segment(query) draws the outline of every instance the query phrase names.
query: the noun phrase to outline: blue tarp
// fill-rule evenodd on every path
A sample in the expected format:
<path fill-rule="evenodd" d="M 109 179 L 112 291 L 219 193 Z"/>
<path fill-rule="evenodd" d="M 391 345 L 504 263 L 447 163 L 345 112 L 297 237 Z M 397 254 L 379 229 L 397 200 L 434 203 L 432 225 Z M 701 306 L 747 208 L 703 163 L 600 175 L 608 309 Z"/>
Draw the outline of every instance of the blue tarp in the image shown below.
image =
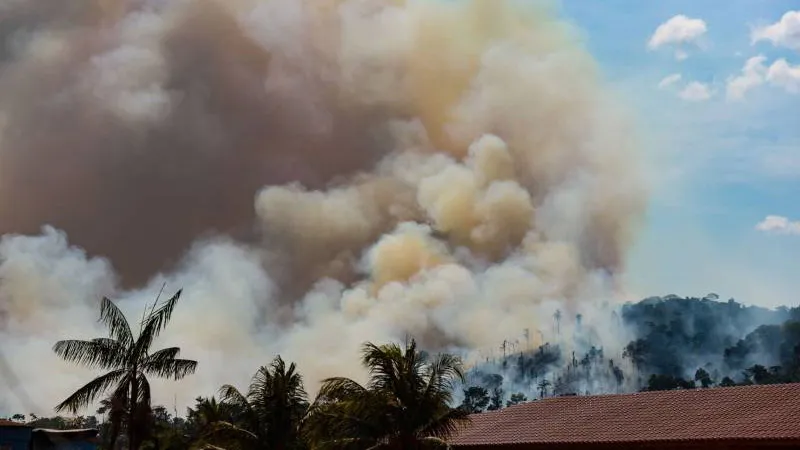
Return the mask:
<path fill-rule="evenodd" d="M 32 430 L 30 427 L 22 426 L 0 426 L 0 450 L 28 450 L 31 437 Z"/>

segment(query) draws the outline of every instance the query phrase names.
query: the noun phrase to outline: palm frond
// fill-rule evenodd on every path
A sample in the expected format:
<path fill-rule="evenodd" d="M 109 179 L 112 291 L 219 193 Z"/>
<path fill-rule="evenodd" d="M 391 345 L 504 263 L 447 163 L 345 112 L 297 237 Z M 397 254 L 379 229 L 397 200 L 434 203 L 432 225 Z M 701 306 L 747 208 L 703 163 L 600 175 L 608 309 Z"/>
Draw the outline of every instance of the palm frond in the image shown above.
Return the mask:
<path fill-rule="evenodd" d="M 441 354 L 436 356 L 432 362 L 426 368 L 426 385 L 424 398 L 437 397 L 438 400 L 448 404 L 452 399 L 452 393 L 457 381 L 463 383 L 465 382 L 461 359 L 459 357 L 449 354 Z"/>
<path fill-rule="evenodd" d="M 362 354 L 362 361 L 364 366 L 368 368 L 370 375 L 369 389 L 382 390 L 386 392 L 396 392 L 400 384 L 399 376 L 400 368 L 398 363 L 403 357 L 402 349 L 397 344 L 389 344 L 378 346 L 369 342 L 363 345 Z"/>
<path fill-rule="evenodd" d="M 61 403 L 54 408 L 57 413 L 65 410 L 75 414 L 80 409 L 86 407 L 110 387 L 115 384 L 122 385 L 128 375 L 127 369 L 119 369 L 107 373 L 96 378 L 85 385 L 76 391 Z"/>
<path fill-rule="evenodd" d="M 258 436 L 252 432 L 226 421 L 218 421 L 211 424 L 207 433 L 208 437 L 227 440 L 237 440 L 256 441 L 258 440 Z"/>
<path fill-rule="evenodd" d="M 141 369 L 146 374 L 163 378 L 170 378 L 174 380 L 179 380 L 191 374 L 195 373 L 197 366 L 197 361 L 185 359 L 164 359 L 158 360 L 148 361 L 142 364 Z"/>
<path fill-rule="evenodd" d="M 142 362 L 145 363 L 156 363 L 171 360 L 177 358 L 180 354 L 181 351 L 179 347 L 168 347 L 155 352 L 147 356 Z"/>
<path fill-rule="evenodd" d="M 167 378 L 172 378 L 176 380 L 182 379 L 186 376 L 195 372 L 197 365 L 197 361 L 182 359 L 176 359 L 180 354 L 180 348 L 176 347 L 170 347 L 158 351 L 146 357 L 140 364 L 141 370 L 145 373 L 149 375 Z"/>
<path fill-rule="evenodd" d="M 232 385 L 223 385 L 219 391 L 220 401 L 229 407 L 233 410 L 234 416 L 238 417 L 253 426 L 257 426 L 257 420 L 247 397 Z"/>
<path fill-rule="evenodd" d="M 442 439 L 434 437 L 428 437 L 420 439 L 420 444 L 421 450 L 446 450 L 450 448 L 446 441 Z"/>
<path fill-rule="evenodd" d="M 207 425 L 200 438 L 190 448 L 197 450 L 204 449 L 208 450 L 252 448 L 258 445 L 258 436 L 251 432 L 231 422 L 225 421 L 217 421 Z"/>
<path fill-rule="evenodd" d="M 149 382 L 144 374 L 140 374 L 136 378 L 137 387 L 138 395 L 137 402 L 142 405 L 146 405 L 149 409 L 151 402 L 151 391 Z"/>
<path fill-rule="evenodd" d="M 370 409 L 361 402 L 340 402 L 335 404 L 323 405 L 314 405 L 309 410 L 309 414 L 302 424 L 301 433 L 308 442 L 314 442 L 314 448 L 348 449 L 346 448 L 361 449 L 370 447 L 376 444 L 386 432 L 386 424 L 382 423 L 379 416 L 369 415 L 366 411 Z"/>
<path fill-rule="evenodd" d="M 375 439 L 361 438 L 338 438 L 328 439 L 322 438 L 319 440 L 314 442 L 313 450 L 360 450 L 364 449 L 369 450 L 378 450 L 388 448 L 385 443 L 376 443 Z"/>
<path fill-rule="evenodd" d="M 178 289 L 177 293 L 158 308 L 150 312 L 144 320 L 142 324 L 142 330 L 135 344 L 136 349 L 134 353 L 140 357 L 146 354 L 155 338 L 159 336 L 170 320 L 175 307 L 183 291 Z"/>
<path fill-rule="evenodd" d="M 194 443 L 191 447 L 190 445 L 190 450 L 227 450 L 227 448 L 215 445 L 205 442 Z"/>
<path fill-rule="evenodd" d="M 103 338 L 98 338 L 87 341 L 79 340 L 65 340 L 59 341 L 54 345 L 53 349 L 56 354 L 66 361 L 73 362 L 95 369 L 109 369 L 116 368 L 123 364 L 127 355 L 127 348 L 119 342 L 113 339 Z"/>
<path fill-rule="evenodd" d="M 355 381 L 344 377 L 327 378 L 323 381 L 318 393 L 318 400 L 325 402 L 350 399 L 362 396 L 368 393 L 368 389 Z"/>
<path fill-rule="evenodd" d="M 425 426 L 419 431 L 419 435 L 429 437 L 433 437 L 441 439 L 447 439 L 451 437 L 464 427 L 470 423 L 469 413 L 459 408 L 449 408 L 445 412 L 434 417 L 432 421 Z"/>
<path fill-rule="evenodd" d="M 108 328 L 111 336 L 122 346 L 128 348 L 133 344 L 134 340 L 132 332 L 128 322 L 121 310 L 107 297 L 103 297 L 101 304 L 101 308 L 100 321 L 104 323 Z"/>
<path fill-rule="evenodd" d="M 249 408 L 249 404 L 246 396 L 241 393 L 237 388 L 231 385 L 223 385 L 219 391 L 220 400 L 225 403 L 238 407 L 243 408 Z"/>

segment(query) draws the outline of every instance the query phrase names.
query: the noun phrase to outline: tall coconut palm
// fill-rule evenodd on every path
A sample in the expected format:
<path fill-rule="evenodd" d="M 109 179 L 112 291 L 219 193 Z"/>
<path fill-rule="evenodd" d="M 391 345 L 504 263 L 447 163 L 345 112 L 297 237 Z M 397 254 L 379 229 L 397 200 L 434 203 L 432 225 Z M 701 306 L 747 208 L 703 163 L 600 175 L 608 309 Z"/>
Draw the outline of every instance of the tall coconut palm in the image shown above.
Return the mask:
<path fill-rule="evenodd" d="M 468 421 L 467 412 L 451 406 L 454 383 L 465 380 L 459 357 L 447 354 L 430 357 L 426 352 L 418 351 L 415 340 L 410 340 L 404 347 L 394 344 L 378 346 L 370 343 L 364 344 L 362 362 L 371 375 L 366 387 L 348 378 L 331 378 L 324 381 L 317 398 L 311 408 L 303 428 L 314 449 L 335 449 L 339 450 L 360 449 L 412 450 L 447 447 L 443 442 Z"/>
<path fill-rule="evenodd" d="M 218 434 L 222 439 L 216 442 L 220 445 L 246 449 L 255 448 L 271 450 L 295 450 L 303 448 L 299 433 L 299 427 L 308 407 L 307 395 L 303 385 L 302 377 L 296 370 L 296 365 L 292 362 L 288 367 L 281 357 L 277 356 L 269 366 L 262 366 L 253 377 L 245 395 L 232 385 L 225 385 L 220 390 L 220 396 L 223 403 L 232 407 L 235 412 L 235 429 L 221 423 L 217 424 Z"/>
<path fill-rule="evenodd" d="M 152 376 L 178 380 L 195 372 L 197 361 L 178 358 L 181 350 L 177 347 L 167 348 L 151 353 L 151 345 L 168 323 L 181 294 L 180 289 L 174 296 L 159 306 L 157 301 L 146 313 L 140 325 L 139 334 L 135 336 L 125 316 L 112 301 L 104 297 L 101 303 L 100 319 L 109 329 L 109 338 L 98 338 L 86 341 L 80 340 L 65 340 L 57 342 L 54 347 L 55 353 L 64 359 L 95 369 L 108 371 L 77 390 L 54 409 L 59 412 L 65 410 L 75 413 L 80 409 L 87 407 L 98 397 L 109 391 L 119 410 L 126 409 L 126 425 L 130 450 L 137 450 L 143 441 L 143 435 L 150 412 L 150 387 L 147 377 Z"/>

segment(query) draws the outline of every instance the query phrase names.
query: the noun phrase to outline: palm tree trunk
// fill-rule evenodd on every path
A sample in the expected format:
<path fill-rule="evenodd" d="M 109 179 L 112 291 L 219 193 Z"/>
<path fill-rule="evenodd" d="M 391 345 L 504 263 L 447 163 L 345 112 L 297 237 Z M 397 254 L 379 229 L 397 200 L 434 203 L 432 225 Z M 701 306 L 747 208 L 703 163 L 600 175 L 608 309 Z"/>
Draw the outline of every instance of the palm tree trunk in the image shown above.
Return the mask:
<path fill-rule="evenodd" d="M 129 449 L 132 450 L 138 450 L 140 445 L 136 421 L 136 418 L 138 406 L 138 384 L 134 375 L 131 382 L 130 396 L 130 405 L 128 419 L 128 427 Z"/>
<path fill-rule="evenodd" d="M 120 420 L 121 419 L 117 418 L 112 419 L 109 434 L 109 450 L 115 450 L 116 444 L 120 430 Z"/>

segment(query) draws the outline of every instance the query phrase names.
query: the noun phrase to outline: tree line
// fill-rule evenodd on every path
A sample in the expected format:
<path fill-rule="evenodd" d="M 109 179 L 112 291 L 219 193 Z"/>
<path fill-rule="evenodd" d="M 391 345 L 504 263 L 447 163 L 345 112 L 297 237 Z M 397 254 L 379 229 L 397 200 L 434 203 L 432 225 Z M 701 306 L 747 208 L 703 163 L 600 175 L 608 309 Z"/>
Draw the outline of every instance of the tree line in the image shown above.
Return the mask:
<path fill-rule="evenodd" d="M 544 344 L 535 351 L 506 356 L 499 365 L 509 378 L 474 367 L 466 377 L 460 359 L 450 354 L 432 355 L 420 350 L 412 338 L 402 345 L 364 343 L 361 361 L 370 374 L 369 382 L 363 386 L 348 378 L 326 378 L 316 398 L 309 398 L 296 365 L 277 356 L 270 364 L 258 368 L 246 390 L 225 384 L 214 397 L 199 397 L 183 416 L 162 406 L 152 405 L 148 378 L 157 377 L 179 380 L 194 373 L 198 362 L 181 358 L 178 346 L 154 351 L 151 345 L 167 325 L 181 295 L 181 290 L 167 300 L 147 307 L 135 334 L 127 319 L 112 301 L 104 297 L 100 306 L 100 320 L 107 326 L 110 336 L 86 341 L 67 340 L 56 343 L 53 350 L 63 359 L 105 372 L 59 403 L 55 410 L 76 413 L 99 401 L 97 416 L 39 418 L 28 414 L 29 422 L 44 429 L 99 428 L 105 449 L 285 449 L 436 448 L 467 419 L 468 414 L 494 410 L 552 396 L 593 393 L 574 390 L 576 386 L 594 382 L 620 390 L 625 376 L 639 376 L 641 390 L 690 389 L 741 385 L 800 382 L 800 308 L 773 311 L 710 299 L 652 298 L 622 308 L 622 320 L 636 326 L 639 336 L 627 345 L 622 356 L 633 364 L 635 373 L 624 375 L 614 360 L 604 357 L 602 348 L 591 346 L 585 355 L 567 358 L 557 345 Z M 723 361 L 724 372 L 711 362 L 690 371 L 688 364 L 703 357 Z M 530 387 L 524 392 L 504 392 L 503 385 Z M 17 413 L 12 419 L 25 422 L 26 416 Z M 461 404 L 453 408 L 457 393 Z"/>
<path fill-rule="evenodd" d="M 55 407 L 56 411 L 76 414 L 99 401 L 100 424 L 94 416 L 40 418 L 30 414 L 31 425 L 59 429 L 94 427 L 100 428 L 103 448 L 139 450 L 201 449 L 206 450 L 300 450 L 355 449 L 416 450 L 446 448 L 445 440 L 469 421 L 468 411 L 452 406 L 454 387 L 465 379 L 460 358 L 449 354 L 433 355 L 421 350 L 412 338 L 401 345 L 364 343 L 362 350 L 362 362 L 370 375 L 366 385 L 344 377 L 325 378 L 315 399 L 309 398 L 297 366 L 277 356 L 272 362 L 257 369 L 246 389 L 224 384 L 215 396 L 197 398 L 184 417 L 173 415 L 163 406 L 153 405 L 149 380 L 154 377 L 180 380 L 194 373 L 199 362 L 181 357 L 178 346 L 153 351 L 153 342 L 168 324 L 181 295 L 179 291 L 166 301 L 147 307 L 136 333 L 122 311 L 109 298 L 102 298 L 99 320 L 108 328 L 108 337 L 85 340 L 65 340 L 55 343 L 54 352 L 65 360 L 104 372 L 70 395 Z M 17 414 L 14 419 L 24 421 L 25 415 Z"/>

